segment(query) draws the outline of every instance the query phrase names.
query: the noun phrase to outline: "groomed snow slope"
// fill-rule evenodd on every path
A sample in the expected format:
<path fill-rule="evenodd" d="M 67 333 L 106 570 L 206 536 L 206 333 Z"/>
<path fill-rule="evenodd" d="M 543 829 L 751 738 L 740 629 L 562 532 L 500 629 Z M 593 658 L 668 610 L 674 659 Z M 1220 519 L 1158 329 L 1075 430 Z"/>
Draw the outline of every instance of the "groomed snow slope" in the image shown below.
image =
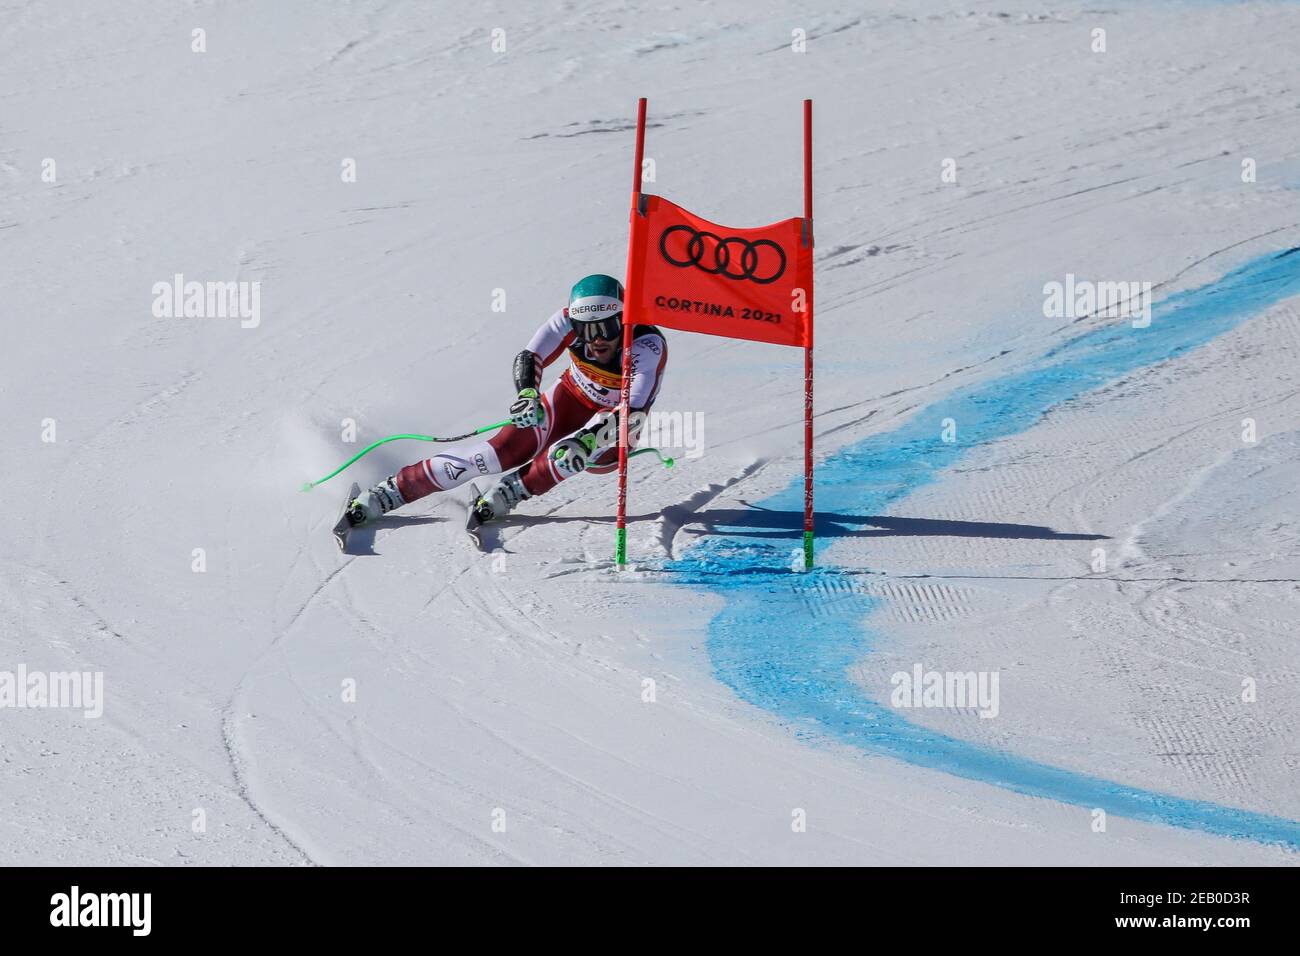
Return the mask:
<path fill-rule="evenodd" d="M 282 864 L 555 863 L 1295 863 L 1295 844 L 1111 814 L 1098 834 L 1091 808 L 891 757 L 755 699 L 728 677 L 711 624 L 734 584 L 681 587 L 672 569 L 741 511 L 785 489 L 801 470 L 801 361 L 796 351 L 670 332 L 671 363 L 657 409 L 703 415 L 705 454 L 667 472 L 637 459 L 631 488 L 633 572 L 611 572 L 613 481 L 583 477 L 524 507 L 484 556 L 462 540 L 463 495 L 420 501 L 359 542 L 374 553 L 341 558 L 328 533 L 349 476 L 372 482 L 429 449 L 391 444 L 310 495 L 296 490 L 357 450 L 339 437 L 350 418 L 362 443 L 393 432 L 453 433 L 503 416 L 512 357 L 582 273 L 622 271 L 635 97 L 649 96 L 655 190 L 716 221 L 750 226 L 799 213 L 799 100 L 816 100 L 818 452 L 834 456 L 959 393 L 1007 378 L 1096 323 L 1043 318 L 1043 284 L 1066 276 L 1153 282 L 1157 299 L 1212 283 L 1244 263 L 1300 245 L 1294 60 L 1300 13 L 1293 5 L 937 3 L 789 7 L 774 2 L 432 5 L 417 2 L 28 4 L 0 1 L 1 472 L 10 521 L 0 549 L 0 669 L 102 671 L 105 715 L 0 708 L 0 863 Z M 843 672 L 865 698 L 887 706 L 892 672 L 925 667 L 1002 672 L 1000 716 L 918 709 L 907 720 L 939 733 L 1091 778 L 1287 821 L 1300 820 L 1296 727 L 1298 359 L 1297 302 L 1287 294 L 1187 353 L 1131 371 L 966 454 L 858 533 L 824 537 L 818 561 L 861 578 L 872 642 Z M 155 318 L 151 286 L 179 272 L 188 279 L 260 282 L 261 320 Z M 791 52 L 791 30 L 807 30 L 807 53 Z"/>

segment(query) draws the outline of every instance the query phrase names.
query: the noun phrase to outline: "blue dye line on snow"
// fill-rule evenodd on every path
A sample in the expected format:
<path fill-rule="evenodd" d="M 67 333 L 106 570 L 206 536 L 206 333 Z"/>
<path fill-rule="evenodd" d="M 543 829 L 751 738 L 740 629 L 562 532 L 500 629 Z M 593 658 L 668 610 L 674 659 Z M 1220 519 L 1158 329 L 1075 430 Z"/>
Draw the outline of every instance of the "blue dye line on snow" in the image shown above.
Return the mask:
<path fill-rule="evenodd" d="M 665 565 L 679 581 L 721 595 L 726 606 L 710 623 L 707 647 L 717 677 L 744 699 L 814 733 L 825 734 L 871 752 L 1026 794 L 1131 818 L 1300 849 L 1300 822 L 1150 791 L 1059 768 L 928 730 L 904 719 L 896 709 L 873 702 L 848 676 L 849 668 L 870 653 L 873 640 L 861 621 L 880 601 L 852 587 L 852 578 L 828 567 L 801 574 L 788 569 L 802 528 L 802 478 L 761 503 L 752 526 L 738 519 L 691 547 L 682 558 Z M 1300 294 L 1300 247 L 1253 260 L 1208 285 L 1173 295 L 1153 307 L 1150 327 L 1136 330 L 1124 319 L 1068 339 L 1028 366 L 1000 378 L 965 388 L 922 410 L 898 428 L 847 447 L 816 465 L 817 512 L 823 515 L 877 516 L 912 492 L 938 478 L 973 447 L 1024 431 L 1053 407 L 1133 371 L 1185 353 L 1287 297 Z M 958 443 L 940 441 L 943 418 L 961 423 Z"/>

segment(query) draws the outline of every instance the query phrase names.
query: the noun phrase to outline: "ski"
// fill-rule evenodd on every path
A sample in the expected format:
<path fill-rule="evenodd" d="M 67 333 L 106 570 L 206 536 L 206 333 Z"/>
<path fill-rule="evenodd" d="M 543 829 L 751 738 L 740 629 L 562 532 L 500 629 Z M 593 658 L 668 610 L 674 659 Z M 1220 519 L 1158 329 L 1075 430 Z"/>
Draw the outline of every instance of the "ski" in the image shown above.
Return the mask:
<path fill-rule="evenodd" d="M 347 553 L 347 539 L 352 526 L 349 520 L 349 507 L 360 493 L 360 486 L 354 482 L 351 486 L 340 517 L 333 527 L 332 532 L 341 552 Z"/>
<path fill-rule="evenodd" d="M 483 523 L 477 511 L 476 506 L 481 497 L 481 493 L 476 485 L 470 482 L 471 496 L 468 506 L 468 512 L 466 524 L 466 533 L 478 550 L 484 551 L 484 543 L 480 533 Z"/>

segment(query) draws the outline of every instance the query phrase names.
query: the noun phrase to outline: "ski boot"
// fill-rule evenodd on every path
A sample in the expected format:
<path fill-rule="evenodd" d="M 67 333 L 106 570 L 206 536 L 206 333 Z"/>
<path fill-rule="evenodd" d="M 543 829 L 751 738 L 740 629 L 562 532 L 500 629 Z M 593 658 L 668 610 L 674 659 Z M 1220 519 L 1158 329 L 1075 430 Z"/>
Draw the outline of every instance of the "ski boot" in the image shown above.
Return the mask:
<path fill-rule="evenodd" d="M 350 502 L 347 511 L 347 519 L 350 526 L 356 527 L 370 522 L 406 503 L 396 485 L 394 477 L 390 476 L 382 482 L 362 493 Z"/>
<path fill-rule="evenodd" d="M 502 478 L 484 495 L 477 497 L 471 504 L 472 518 L 479 524 L 503 518 L 517 505 L 532 496 L 524 486 L 518 471 Z"/>

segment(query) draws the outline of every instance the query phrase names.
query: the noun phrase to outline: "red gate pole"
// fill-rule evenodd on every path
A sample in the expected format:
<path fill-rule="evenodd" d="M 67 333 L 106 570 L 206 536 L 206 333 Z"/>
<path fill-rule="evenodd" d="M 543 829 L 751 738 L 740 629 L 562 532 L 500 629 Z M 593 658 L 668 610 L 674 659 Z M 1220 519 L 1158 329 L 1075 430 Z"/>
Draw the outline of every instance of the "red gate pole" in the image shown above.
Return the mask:
<path fill-rule="evenodd" d="M 634 320 L 631 311 L 639 293 L 633 286 L 634 217 L 638 215 L 641 190 L 647 100 L 643 96 L 638 101 L 634 172 L 629 221 L 630 226 L 627 265 L 625 275 L 625 302 L 623 314 L 623 334 L 621 388 L 619 411 L 619 471 L 616 528 L 616 566 L 620 569 L 626 565 L 626 525 L 627 479 L 631 378 L 632 374 L 631 360 Z"/>
<path fill-rule="evenodd" d="M 813 479 L 813 410 L 814 406 L 813 339 L 813 292 L 811 281 L 806 296 L 808 337 L 805 352 L 804 506 L 804 524 L 803 545 L 805 570 L 812 569 L 814 558 L 814 502 Z M 805 98 L 803 106 L 804 210 L 805 218 L 805 238 L 809 248 L 813 246 L 812 173 L 812 100 Z"/>

